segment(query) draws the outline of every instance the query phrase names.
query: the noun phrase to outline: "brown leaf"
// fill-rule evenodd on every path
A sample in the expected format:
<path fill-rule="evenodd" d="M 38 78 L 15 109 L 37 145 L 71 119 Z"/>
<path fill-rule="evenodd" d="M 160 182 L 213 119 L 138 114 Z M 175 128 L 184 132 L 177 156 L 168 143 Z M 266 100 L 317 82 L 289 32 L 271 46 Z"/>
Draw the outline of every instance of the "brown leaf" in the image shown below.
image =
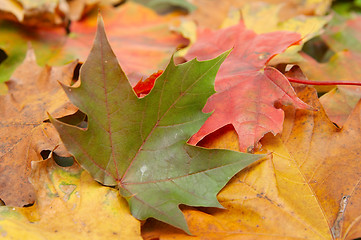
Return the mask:
<path fill-rule="evenodd" d="M 360 162 L 361 150 L 360 143 L 361 129 L 360 125 L 361 117 L 361 103 L 360 100 L 346 122 L 343 128 L 337 128 L 327 117 L 323 109 L 316 113 L 307 112 L 300 110 L 295 111 L 291 108 L 286 108 L 286 119 L 282 135 L 282 139 L 297 163 L 298 167 L 303 173 L 308 183 L 312 188 L 322 208 L 329 225 L 332 230 L 332 234 L 335 239 L 352 239 L 361 237 L 361 229 L 360 214 L 361 206 L 360 195 L 361 167 Z M 306 88 L 299 92 L 299 97 L 314 106 L 321 108 L 321 106 L 317 99 L 316 93 Z"/>
<path fill-rule="evenodd" d="M 39 240 L 44 239 L 59 240 L 70 239 L 74 240 L 93 239 L 91 240 L 114 239 L 140 240 L 140 222 L 131 216 L 127 203 L 124 199 L 120 197 L 116 189 L 109 188 L 102 186 L 93 180 L 91 176 L 77 165 L 71 167 L 65 168 L 60 167 L 54 163 L 53 159 L 50 158 L 43 161 L 32 162 L 32 173 L 30 178 L 36 192 L 36 202 L 33 206 L 20 208 L 15 208 L 6 206 L 0 207 L 0 236 L 10 239 L 26 239 Z"/>
<path fill-rule="evenodd" d="M 44 120 L 47 120 L 47 111 L 57 117 L 61 117 L 68 114 L 74 113 L 76 109 L 68 100 L 58 82 L 61 81 L 70 84 L 74 69 L 77 63 L 75 62 L 62 67 L 39 67 L 36 62 L 35 56 L 33 50 L 29 50 L 25 60 L 17 69 L 7 83 L 9 90 L 7 95 L 0 96 L 0 142 L 2 143 L 0 149 L 0 198 L 4 201 L 6 205 L 17 206 L 22 206 L 34 202 L 34 191 L 28 180 L 30 166 L 30 162 L 42 159 L 41 150 L 52 150 L 61 143 L 57 134 L 52 125 Z M 65 147 L 60 147 L 55 151 L 60 155 L 66 155 Z"/>

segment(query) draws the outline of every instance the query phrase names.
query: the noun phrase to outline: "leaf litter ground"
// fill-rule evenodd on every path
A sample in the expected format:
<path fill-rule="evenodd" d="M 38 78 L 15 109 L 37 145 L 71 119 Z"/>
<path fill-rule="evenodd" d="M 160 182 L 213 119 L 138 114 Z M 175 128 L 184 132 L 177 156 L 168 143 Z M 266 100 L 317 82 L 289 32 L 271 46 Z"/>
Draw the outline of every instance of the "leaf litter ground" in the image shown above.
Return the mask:
<path fill-rule="evenodd" d="M 281 136 L 272 137 L 269 133 L 262 139 L 263 153 L 270 152 L 269 158 L 250 166 L 235 176 L 218 195 L 218 201 L 228 209 L 181 207 L 193 238 L 203 239 L 206 237 L 212 239 L 239 237 L 246 239 L 289 239 L 300 238 L 323 239 L 354 239 L 360 236 L 358 185 L 359 178 L 357 162 L 359 149 L 358 144 L 359 109 L 357 88 L 339 88 L 339 92 L 327 94 L 320 101 L 328 107 L 327 112 L 339 126 L 344 125 L 341 129 L 334 126 L 327 118 L 311 90 L 296 89 L 300 98 L 308 104 L 321 110 L 317 112 L 297 110 L 292 107 L 281 108 L 285 111 L 285 122 Z M 344 24 L 346 31 L 330 25 L 326 29 L 323 39 L 336 52 L 335 57 L 330 59 L 329 63 L 323 64 L 308 59 L 302 62 L 299 55 L 290 51 L 285 55 L 274 58 L 267 64 L 286 63 L 291 59 L 300 65 L 305 74 L 315 82 L 329 77 L 342 81 L 344 75 L 351 81 L 357 81 L 358 61 L 354 56 L 358 56 L 358 47 L 357 31 L 351 29 L 358 27 L 359 21 L 355 18 Z M 239 150 L 239 139 L 232 126 L 228 125 L 202 138 L 198 145 L 209 148 L 213 147 Z M 16 209 L 15 216 L 22 218 L 21 225 L 26 226 L 27 221 L 37 222 L 38 226 L 50 232 L 56 230 L 57 224 L 45 227 L 43 220 L 52 219 L 48 208 L 35 207 L 43 200 L 37 196 L 37 202 L 33 207 Z M 143 227 L 143 237 L 147 239 L 160 237 L 161 239 L 190 238 L 184 232 L 155 221 L 148 221 Z M 294 10 L 298 11 L 306 6 L 303 11 L 310 15 L 324 14 L 331 1 L 305 1 Z M 39 236 L 33 228 L 23 231 L 10 224 L 2 235 L 9 233 L 8 237 L 19 237 L 20 231 L 27 236 Z M 39 153 L 43 148 L 41 144 L 26 142 L 37 156 L 37 160 L 41 159 Z M 72 184 L 68 185 L 60 184 L 58 193 L 63 197 L 72 190 Z M 1 220 L 3 224 L 9 220 L 9 206 L 1 207 Z M 29 108 L 27 104 L 33 97 L 29 97 L 15 108 L 19 111 Z M 140 91 L 141 97 L 145 96 L 150 90 L 146 85 L 155 79 L 145 79 L 144 92 Z M 148 172 L 141 165 L 138 171 L 138 180 Z M 127 239 L 136 239 L 139 234 L 139 223 L 133 235 L 127 235 Z M 39 212 L 50 215 L 41 219 L 34 219 Z M 344 98 L 348 105 L 347 109 L 338 107 Z M 66 232 L 46 236 L 54 240 Z M 36 195 L 40 186 L 32 181 Z M 344 43 L 345 39 L 350 39 L 357 44 Z M 246 8 L 242 8 L 243 16 L 247 18 Z M 213 20 L 206 17 L 200 24 Z M 321 21 L 327 22 L 327 18 L 319 17 Z M 107 235 L 109 230 L 96 236 Z M 301 4 L 298 0 L 288 4 Z M 226 8 L 231 5 L 231 1 L 227 1 Z M 323 70 L 323 74 L 318 74 L 317 70 Z M 73 225 L 75 232 L 79 225 Z M 339 120 L 331 116 L 341 116 Z M 46 109 L 56 117 L 52 110 Z M 42 118 L 46 120 L 45 110 Z M 47 171 L 41 171 L 44 177 Z M 150 70 L 155 73 L 158 68 Z M 203 1 L 195 1 L 197 5 Z M 303 39 L 309 37 L 302 34 Z M 6 74 L 12 72 L 5 69 Z M 97 238 L 89 233 L 89 237 Z M 196 11 L 190 17 L 195 17 Z M 2 45 L 4 51 L 7 45 Z M 234 14 L 239 10 L 233 9 Z M 255 26 L 245 24 L 251 28 Z M 53 149 L 48 145 L 46 149 Z M 120 218 L 121 214 L 113 220 Z M 87 126 L 91 126 L 91 120 Z M 41 162 L 32 164 L 35 166 Z M 35 167 L 32 173 L 36 173 Z"/>

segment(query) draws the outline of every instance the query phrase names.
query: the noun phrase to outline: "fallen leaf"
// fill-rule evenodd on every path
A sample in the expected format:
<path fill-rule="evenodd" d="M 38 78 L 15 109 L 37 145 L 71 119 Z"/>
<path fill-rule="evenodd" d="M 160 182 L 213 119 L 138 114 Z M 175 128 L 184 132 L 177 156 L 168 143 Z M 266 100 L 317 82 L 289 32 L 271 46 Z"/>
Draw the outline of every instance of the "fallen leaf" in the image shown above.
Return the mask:
<path fill-rule="evenodd" d="M 286 118 L 282 135 L 282 139 L 291 155 L 293 156 L 300 170 L 317 198 L 330 228 L 332 232 L 332 239 L 353 239 L 361 237 L 360 209 L 361 209 L 360 187 L 361 171 L 359 161 L 361 152 L 360 145 L 360 141 L 361 132 L 360 123 L 361 101 L 357 104 L 347 121 L 341 129 L 333 125 L 326 115 L 318 101 L 316 93 L 307 88 L 299 92 L 298 96 L 305 101 L 321 110 L 317 112 L 309 112 L 301 110 L 295 110 L 289 107 L 285 110 L 286 114 Z"/>
<path fill-rule="evenodd" d="M 107 30 L 109 33 L 109 39 L 118 57 L 119 61 L 133 86 L 142 78 L 145 79 L 155 71 L 159 69 L 164 69 L 170 58 L 179 46 L 187 45 L 188 41 L 180 35 L 171 31 L 170 27 L 177 24 L 178 18 L 178 14 L 170 14 L 163 16 L 159 16 L 152 10 L 132 2 L 128 2 L 115 9 L 104 7 L 101 11 L 104 16 L 104 20 L 107 24 Z M 84 61 L 89 53 L 96 27 L 96 22 L 97 16 L 95 12 L 82 21 L 72 23 L 71 28 L 73 36 L 67 39 L 67 42 L 64 48 L 82 61 Z"/>
<path fill-rule="evenodd" d="M 279 54 L 270 60 L 270 65 L 276 65 L 282 63 L 293 63 L 299 61 L 303 58 L 298 53 L 302 48 L 304 43 L 323 32 L 323 28 L 330 20 L 330 16 L 311 16 L 299 15 L 282 21 L 280 17 L 282 16 L 283 12 L 282 8 L 285 4 L 280 4 L 276 5 L 259 2 L 255 2 L 244 5 L 241 10 L 242 12 L 242 18 L 246 27 L 254 31 L 258 34 L 276 31 L 290 31 L 300 33 L 302 41 L 299 44 L 291 46 L 284 52 Z M 238 23 L 239 21 L 233 23 Z"/>
<path fill-rule="evenodd" d="M 61 117 L 75 112 L 76 108 L 71 104 L 59 85 L 58 80 L 70 84 L 72 78 L 74 69 L 77 63 L 75 62 L 62 67 L 39 67 L 36 62 L 34 51 L 29 49 L 25 61 L 19 66 L 7 83 L 9 89 L 8 94 L 0 96 L 0 142 L 2 142 L 0 150 L 0 184 L 1 188 L 0 193 L 0 199 L 10 206 L 23 206 L 34 202 L 34 191 L 28 180 L 30 172 L 30 161 L 37 161 L 42 159 L 41 151 L 46 150 L 52 150 L 61 143 L 58 135 L 52 125 L 48 122 L 44 122 L 47 118 L 46 111 L 48 111 L 56 117 Z M 64 147 L 59 147 L 56 152 L 60 155 L 65 155 Z"/>
<path fill-rule="evenodd" d="M 140 222 L 131 216 L 126 201 L 120 197 L 117 190 L 102 186 L 93 180 L 89 174 L 76 166 L 69 168 L 62 168 L 56 165 L 52 159 L 48 159 L 43 161 L 32 162 L 32 172 L 31 181 L 35 189 L 37 199 L 35 204 L 31 207 L 19 208 L 15 208 L 4 206 L 0 207 L 0 236 L 5 239 L 55 239 L 128 239 L 133 240 L 138 239 L 142 239 L 140 235 Z"/>
<path fill-rule="evenodd" d="M 335 123 L 340 127 L 344 124 L 352 111 L 358 102 L 361 98 L 361 87 L 354 87 L 338 86 L 338 87 L 321 96 L 320 101 L 327 115 L 331 121 Z"/>
<path fill-rule="evenodd" d="M 221 1 L 213 0 L 192 0 L 191 2 L 198 7 L 190 16 L 190 18 L 195 20 L 200 26 L 214 29 L 218 29 L 222 23 L 229 13 L 236 9 L 240 9 L 245 5 L 251 2 L 247 0 L 225 0 Z M 290 0 L 286 1 L 280 0 L 264 0 L 261 2 L 266 2 L 272 4 L 282 4 L 281 11 L 281 21 L 283 21 L 293 17 L 301 15 L 316 16 L 320 16 L 324 15 L 329 9 L 331 5 L 332 0 Z"/>
<path fill-rule="evenodd" d="M 209 59 L 228 49 L 233 48 L 231 53 L 222 65 L 217 75 L 215 86 L 217 93 L 210 97 L 203 111 L 212 114 L 201 128 L 190 140 L 189 144 L 195 144 L 209 134 L 231 123 L 239 135 L 239 143 L 241 151 L 253 151 L 264 134 L 271 132 L 275 135 L 282 130 L 284 112 L 274 106 L 278 102 L 285 105 L 292 104 L 300 108 L 312 109 L 308 105 L 299 100 L 287 79 L 276 69 L 267 65 L 271 58 L 293 44 L 297 44 L 300 39 L 298 33 L 286 32 L 275 32 L 258 35 L 252 31 L 245 28 L 240 22 L 238 25 L 216 31 L 204 30 L 199 33 L 198 41 L 192 46 L 185 57 L 188 60 L 196 57 L 201 60 Z"/>
<path fill-rule="evenodd" d="M 82 67 L 80 75 L 81 85 L 77 87 L 63 86 L 70 99 L 83 112 L 87 114 L 89 124 L 86 130 L 52 120 L 69 152 L 74 155 L 78 162 L 97 180 L 107 185 L 113 186 L 118 185 L 121 195 L 127 199 L 133 216 L 139 219 L 155 218 L 189 232 L 183 215 L 177 206 L 181 204 L 203 206 L 221 207 L 215 195 L 220 191 L 231 177 L 246 166 L 263 156 L 246 154 L 223 150 L 209 150 L 185 144 L 191 135 L 200 127 L 207 117 L 201 110 L 207 99 L 214 91 L 212 82 L 220 65 L 228 54 L 227 52 L 212 60 L 203 62 L 195 60 L 176 66 L 172 60 L 162 75 L 158 78 L 152 91 L 144 98 L 137 98 L 107 41 L 102 20 L 100 18 L 93 48 L 87 60 Z"/>
<path fill-rule="evenodd" d="M 193 236 L 188 236 L 173 228 L 157 222 L 150 222 L 145 224 L 142 230 L 142 235 L 145 240 L 156 239 L 166 240 L 171 239 L 200 239 L 215 240 L 222 239 L 263 240 L 272 240 L 309 239 L 318 240 L 330 239 L 330 231 L 318 201 L 295 161 L 278 137 L 267 134 L 262 140 L 263 149 L 272 152 L 272 156 L 243 170 L 234 177 L 218 195 L 219 202 L 227 209 L 222 210 L 209 208 L 195 209 L 184 208 L 184 213 Z M 226 145 L 235 150 L 234 144 L 237 140 L 237 135 L 232 128 L 217 136 L 209 137 L 208 143 L 202 146 L 215 148 Z"/>
<path fill-rule="evenodd" d="M 361 175 L 358 161 L 360 153 L 360 119 L 361 103 L 360 101 L 343 129 L 339 129 L 329 121 L 318 100 L 315 89 L 302 87 L 298 93 L 301 99 L 319 109 L 319 111 L 296 110 L 293 106 L 286 107 L 285 127 L 281 137 L 285 142 L 278 137 L 267 134 L 262 140 L 263 149 L 272 152 L 272 157 L 252 165 L 236 175 L 218 195 L 219 200 L 226 210 L 206 208 L 198 209 L 184 208 L 184 213 L 188 222 L 193 237 L 188 236 L 176 229 L 155 221 L 151 221 L 145 224 L 142 231 L 143 239 L 209 239 L 282 239 L 286 240 L 295 239 L 355 239 L 360 237 L 360 210 L 361 205 L 359 184 Z M 206 142 L 202 146 L 213 148 L 226 145 L 230 148 L 236 150 L 234 143 L 237 135 L 233 129 L 226 129 L 223 133 L 208 136 Z"/>

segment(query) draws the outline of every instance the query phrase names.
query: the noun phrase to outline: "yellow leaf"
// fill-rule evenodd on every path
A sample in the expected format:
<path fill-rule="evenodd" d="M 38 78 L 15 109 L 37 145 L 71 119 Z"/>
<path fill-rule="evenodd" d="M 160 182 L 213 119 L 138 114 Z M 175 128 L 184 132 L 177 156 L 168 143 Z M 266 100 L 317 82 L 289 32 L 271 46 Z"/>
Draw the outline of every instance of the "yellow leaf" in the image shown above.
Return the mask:
<path fill-rule="evenodd" d="M 35 205 L 26 208 L 13 208 L 4 206 L 0 207 L 0 236 L 6 239 L 30 239 L 34 240 L 41 239 L 112 239 L 141 239 L 140 234 L 140 222 L 131 216 L 126 201 L 120 197 L 118 191 L 101 185 L 94 181 L 86 171 L 81 170 L 77 167 L 65 168 L 59 167 L 50 159 L 37 162 L 32 162 L 32 171 L 31 181 L 36 190 L 37 198 Z"/>

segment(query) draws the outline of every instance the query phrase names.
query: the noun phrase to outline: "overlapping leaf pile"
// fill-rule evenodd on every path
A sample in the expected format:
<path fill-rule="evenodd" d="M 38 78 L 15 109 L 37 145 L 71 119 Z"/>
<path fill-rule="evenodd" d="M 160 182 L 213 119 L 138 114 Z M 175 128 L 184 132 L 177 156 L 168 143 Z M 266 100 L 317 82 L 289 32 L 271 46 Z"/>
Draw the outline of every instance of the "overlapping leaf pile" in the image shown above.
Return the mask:
<path fill-rule="evenodd" d="M 350 4 L 336 3 L 334 8 L 348 17 L 333 12 L 330 0 L 292 1 L 279 5 L 277 1 L 250 3 L 246 1 L 173 1 L 160 1 L 66 0 L 24 1 L 0 0 L 0 20 L 0 53 L 0 140 L 0 218 L 0 236 L 5 239 L 283 239 L 361 239 L 360 161 L 361 151 L 361 91 L 360 87 L 361 16 L 349 12 L 357 9 L 357 3 Z M 101 18 L 97 17 L 99 7 L 106 26 Z"/>

